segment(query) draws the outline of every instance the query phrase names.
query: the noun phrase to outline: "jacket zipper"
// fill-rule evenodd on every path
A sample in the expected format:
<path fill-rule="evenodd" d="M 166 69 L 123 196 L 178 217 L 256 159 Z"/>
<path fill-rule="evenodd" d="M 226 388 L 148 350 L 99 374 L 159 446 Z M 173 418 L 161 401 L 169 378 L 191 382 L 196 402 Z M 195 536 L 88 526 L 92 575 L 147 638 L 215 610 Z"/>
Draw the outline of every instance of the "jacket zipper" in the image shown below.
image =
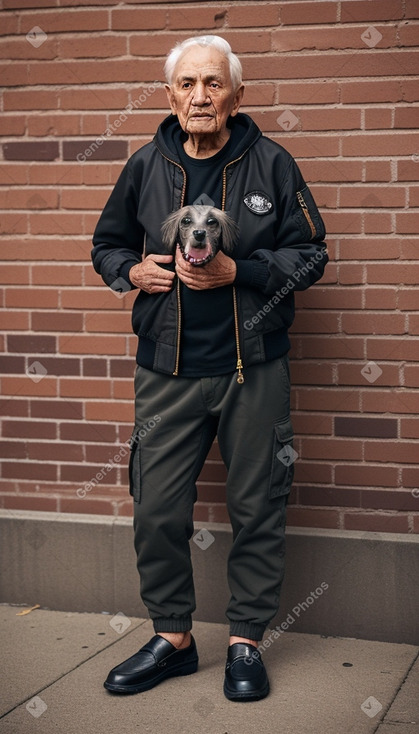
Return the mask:
<path fill-rule="evenodd" d="M 175 368 L 173 372 L 173 376 L 178 376 L 179 371 L 180 353 L 181 324 L 182 322 L 180 288 L 180 282 L 178 277 L 176 285 L 177 315 L 177 326 L 176 345 Z M 184 205 L 184 201 L 186 189 L 186 178 L 187 180 L 186 172 L 180 164 L 167 157 L 156 145 L 162 157 L 180 169 L 183 175 L 183 186 L 181 194 L 180 209 Z"/>
<path fill-rule="evenodd" d="M 305 217 L 310 227 L 311 233 L 311 239 L 315 238 L 316 233 L 316 229 L 314 224 L 309 213 L 308 208 L 301 191 L 297 191 L 297 198 L 302 210 Z"/>
<path fill-rule="evenodd" d="M 239 327 L 236 289 L 233 285 L 233 304 L 235 331 L 236 354 L 237 356 L 236 370 L 238 371 L 237 382 L 241 385 L 244 381 L 244 376 L 242 372 L 243 366 L 241 355 L 239 332 Z M 176 347 L 175 368 L 172 376 L 178 376 L 179 371 L 180 351 L 181 325 L 181 311 L 180 282 L 178 278 L 176 287 L 177 305 L 177 328 Z M 226 201 L 226 172 L 228 167 L 237 162 L 246 154 L 250 147 L 250 145 L 238 158 L 228 163 L 223 170 L 222 183 L 222 203 L 221 208 L 224 212 Z M 169 158 L 158 148 L 161 156 L 174 165 L 181 169 L 183 176 L 183 186 L 181 196 L 180 208 L 183 207 L 186 188 L 186 172 L 182 166 L 178 163 Z"/>
<path fill-rule="evenodd" d="M 237 294 L 235 286 L 233 284 L 233 301 L 234 323 L 236 349 L 237 363 L 236 361 L 237 379 L 237 383 L 242 384 L 244 383 L 243 366 L 241 355 L 239 326 L 238 311 L 237 298 Z M 224 212 L 226 203 L 226 178 L 227 176 L 226 171 L 229 166 L 239 161 L 247 152 L 248 148 L 238 158 L 228 163 L 223 170 L 222 185 L 222 203 L 221 208 Z"/>

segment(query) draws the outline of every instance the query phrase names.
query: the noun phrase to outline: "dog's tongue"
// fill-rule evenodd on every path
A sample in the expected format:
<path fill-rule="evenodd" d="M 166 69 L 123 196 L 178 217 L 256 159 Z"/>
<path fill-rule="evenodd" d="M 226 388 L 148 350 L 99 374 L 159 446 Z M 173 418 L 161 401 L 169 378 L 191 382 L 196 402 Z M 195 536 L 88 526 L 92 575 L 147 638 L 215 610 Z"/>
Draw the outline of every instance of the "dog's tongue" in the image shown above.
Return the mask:
<path fill-rule="evenodd" d="M 208 259 L 211 255 L 211 247 L 200 248 L 190 247 L 187 254 L 184 255 L 185 258 L 190 264 L 195 265 L 204 264 Z"/>

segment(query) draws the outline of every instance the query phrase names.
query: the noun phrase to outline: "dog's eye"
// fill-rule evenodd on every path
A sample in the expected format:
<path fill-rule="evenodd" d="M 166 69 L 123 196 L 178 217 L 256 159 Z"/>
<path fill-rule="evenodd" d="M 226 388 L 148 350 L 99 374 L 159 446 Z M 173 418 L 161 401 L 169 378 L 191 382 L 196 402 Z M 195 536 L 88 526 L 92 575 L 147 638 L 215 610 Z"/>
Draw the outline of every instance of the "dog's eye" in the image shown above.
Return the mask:
<path fill-rule="evenodd" d="M 218 220 L 214 217 L 209 217 L 207 220 L 207 225 L 209 226 L 213 226 L 218 224 Z"/>
<path fill-rule="evenodd" d="M 192 220 L 190 217 L 186 216 L 181 219 L 181 224 L 187 226 L 191 224 Z"/>

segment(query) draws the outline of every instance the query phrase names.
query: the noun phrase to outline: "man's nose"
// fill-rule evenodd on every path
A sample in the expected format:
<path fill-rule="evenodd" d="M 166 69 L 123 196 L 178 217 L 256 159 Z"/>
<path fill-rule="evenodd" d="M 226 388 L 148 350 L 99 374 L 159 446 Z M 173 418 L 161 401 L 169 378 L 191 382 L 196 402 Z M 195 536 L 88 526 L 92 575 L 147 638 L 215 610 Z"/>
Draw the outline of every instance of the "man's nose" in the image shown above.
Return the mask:
<path fill-rule="evenodd" d="M 205 239 L 206 234 L 206 230 L 205 229 L 202 229 L 198 230 L 194 230 L 193 233 L 194 237 L 196 241 L 201 242 Z"/>
<path fill-rule="evenodd" d="M 193 104 L 197 105 L 201 105 L 205 104 L 208 100 L 208 96 L 206 88 L 204 82 L 197 82 L 194 90 L 193 99 Z"/>

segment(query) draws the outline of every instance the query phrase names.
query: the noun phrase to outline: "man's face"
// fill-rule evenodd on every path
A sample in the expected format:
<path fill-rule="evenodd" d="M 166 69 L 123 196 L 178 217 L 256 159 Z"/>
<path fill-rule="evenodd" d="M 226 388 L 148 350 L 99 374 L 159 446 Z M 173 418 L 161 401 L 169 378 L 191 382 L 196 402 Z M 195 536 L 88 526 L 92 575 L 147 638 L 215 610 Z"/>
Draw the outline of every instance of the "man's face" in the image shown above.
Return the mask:
<path fill-rule="evenodd" d="M 228 117 L 237 114 L 243 94 L 243 85 L 236 92 L 232 86 L 228 61 L 226 57 L 211 45 L 205 46 L 194 45 L 187 49 L 180 58 L 175 68 L 172 87 L 166 86 L 170 106 L 173 114 L 177 115 L 180 125 L 186 133 L 194 135 L 212 135 L 225 131 Z"/>

